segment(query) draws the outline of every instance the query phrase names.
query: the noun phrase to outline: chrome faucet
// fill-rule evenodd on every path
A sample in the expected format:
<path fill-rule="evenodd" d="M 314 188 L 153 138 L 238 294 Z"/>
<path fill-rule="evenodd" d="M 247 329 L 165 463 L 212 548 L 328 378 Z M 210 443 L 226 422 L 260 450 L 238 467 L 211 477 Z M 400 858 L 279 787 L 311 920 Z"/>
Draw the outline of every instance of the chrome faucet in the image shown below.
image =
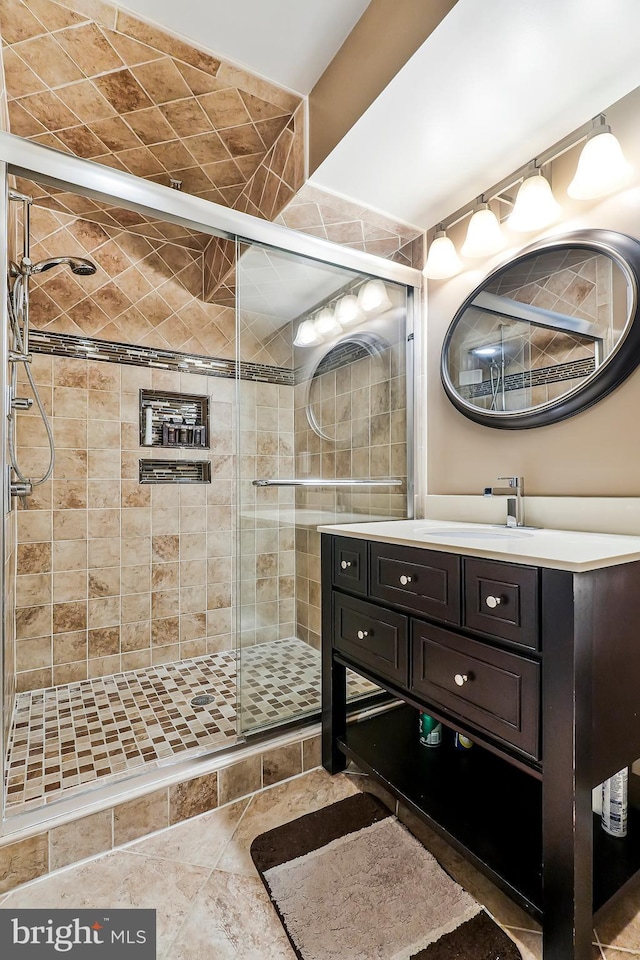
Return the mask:
<path fill-rule="evenodd" d="M 507 481 L 508 487 L 488 487 L 484 488 L 484 496 L 489 497 L 498 495 L 507 497 L 507 506 L 506 527 L 516 527 L 524 525 L 524 477 L 498 477 L 498 481 Z"/>

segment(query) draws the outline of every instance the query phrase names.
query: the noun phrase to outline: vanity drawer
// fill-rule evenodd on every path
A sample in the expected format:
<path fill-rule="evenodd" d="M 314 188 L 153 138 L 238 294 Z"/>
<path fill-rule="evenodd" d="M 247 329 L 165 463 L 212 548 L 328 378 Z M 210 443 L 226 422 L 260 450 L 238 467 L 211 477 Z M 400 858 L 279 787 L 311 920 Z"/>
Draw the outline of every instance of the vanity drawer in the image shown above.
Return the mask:
<path fill-rule="evenodd" d="M 454 555 L 428 550 L 373 542 L 371 546 L 370 561 L 370 596 L 418 614 L 454 624 L 460 624 L 460 558 Z"/>
<path fill-rule="evenodd" d="M 412 670 L 411 689 L 417 694 L 470 722 L 478 728 L 512 745 L 535 759 L 539 759 L 540 664 L 520 655 L 497 649 L 428 624 L 412 622 Z"/>
<path fill-rule="evenodd" d="M 538 582 L 538 572 L 535 568 L 493 561 L 466 558 L 464 562 L 465 615 L 464 624 L 471 629 L 503 639 L 533 650 L 539 650 Z"/>
<path fill-rule="evenodd" d="M 363 595 L 367 594 L 367 541 L 354 538 L 336 537 L 333 542 L 332 582 L 334 586 Z"/>
<path fill-rule="evenodd" d="M 335 593 L 333 597 L 333 647 L 344 655 L 388 680 L 406 687 L 408 682 L 408 619 L 402 615 L 385 610 L 361 600 Z"/>

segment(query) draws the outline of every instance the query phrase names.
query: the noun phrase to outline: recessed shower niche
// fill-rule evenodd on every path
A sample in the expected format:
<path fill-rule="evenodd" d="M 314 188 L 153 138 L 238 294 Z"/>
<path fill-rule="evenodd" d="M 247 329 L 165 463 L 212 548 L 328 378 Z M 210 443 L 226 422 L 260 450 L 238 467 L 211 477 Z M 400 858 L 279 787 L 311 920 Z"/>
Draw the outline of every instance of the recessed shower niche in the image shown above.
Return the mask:
<path fill-rule="evenodd" d="M 140 390 L 140 443 L 145 446 L 205 448 L 209 448 L 209 397 L 160 391 Z"/>
<path fill-rule="evenodd" d="M 215 224 L 203 226 L 163 214 L 164 190 L 143 182 L 138 209 L 22 178 L 15 184 L 28 201 L 32 262 L 58 257 L 90 259 L 97 269 L 85 276 L 52 267 L 29 278 L 31 371 L 51 427 L 56 456 L 51 478 L 35 488 L 27 510 L 15 498 L 5 571 L 16 563 L 15 582 L 7 584 L 4 696 L 6 774 L 5 815 L 16 816 L 182 756 L 187 758 L 238 743 L 248 733 L 306 717 L 319 711 L 320 663 L 317 639 L 320 608 L 317 524 L 353 514 L 363 518 L 406 514 L 406 338 L 407 292 L 400 279 L 407 269 L 390 262 L 382 272 L 394 307 L 384 315 L 363 317 L 362 331 L 387 329 L 388 356 L 382 366 L 365 356 L 323 377 L 323 389 L 356 404 L 365 398 L 372 415 L 366 436 L 337 450 L 311 430 L 304 411 L 308 379 L 319 359 L 317 351 L 292 346 L 299 320 L 363 277 L 357 270 L 296 253 L 242 241 L 232 266 L 218 254 L 237 245 L 215 235 Z M 34 408 L 13 412 L 17 452 L 25 476 L 39 476 L 47 454 L 47 430 Z M 16 227 L 9 256 L 19 263 L 25 217 L 18 202 L 9 204 Z M 388 478 L 392 463 L 399 467 L 399 487 L 361 487 L 360 482 Z M 17 395 L 34 399 L 23 364 L 16 366 Z M 103 170 L 99 189 L 112 179 L 115 197 L 120 187 L 119 172 Z M 297 479 L 316 484 L 298 494 L 286 482 Z M 353 680 L 352 695 L 367 696 L 372 687 Z M 164 482 L 166 464 L 187 482 Z M 211 704 L 190 705 L 202 693 L 216 697 Z M 365 257 L 372 277 L 379 261 Z M 335 488 L 338 477 L 354 486 Z M 169 190 L 168 205 L 181 202 Z"/>

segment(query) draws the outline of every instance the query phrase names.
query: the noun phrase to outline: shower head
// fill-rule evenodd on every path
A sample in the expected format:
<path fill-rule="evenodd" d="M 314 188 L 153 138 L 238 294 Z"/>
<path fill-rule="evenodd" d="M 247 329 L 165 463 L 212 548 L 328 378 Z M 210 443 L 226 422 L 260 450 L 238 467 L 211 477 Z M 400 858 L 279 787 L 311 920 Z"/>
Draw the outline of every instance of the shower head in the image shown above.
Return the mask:
<path fill-rule="evenodd" d="M 29 275 L 40 273 L 61 265 L 69 266 L 73 274 L 81 276 L 87 276 L 95 274 L 97 268 L 95 264 L 87 259 L 76 257 L 69 257 L 64 256 L 49 258 L 28 266 L 27 271 Z"/>

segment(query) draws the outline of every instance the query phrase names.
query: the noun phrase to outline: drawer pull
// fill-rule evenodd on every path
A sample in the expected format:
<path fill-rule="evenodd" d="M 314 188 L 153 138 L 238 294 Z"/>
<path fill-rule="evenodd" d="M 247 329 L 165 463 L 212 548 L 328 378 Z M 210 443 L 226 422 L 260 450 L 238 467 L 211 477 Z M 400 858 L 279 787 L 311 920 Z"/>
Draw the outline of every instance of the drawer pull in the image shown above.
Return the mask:
<path fill-rule="evenodd" d="M 349 568 L 353 565 L 352 561 L 342 560 L 340 565 L 342 570 L 345 570 Z"/>
<path fill-rule="evenodd" d="M 494 609 L 500 605 L 503 598 L 490 595 L 488 595 L 485 600 L 486 605 L 491 609 Z"/>
<path fill-rule="evenodd" d="M 457 673 L 454 677 L 455 684 L 461 687 L 470 680 L 470 675 Z"/>
<path fill-rule="evenodd" d="M 368 637 L 370 633 L 366 630 L 359 630 L 358 629 L 357 634 L 358 639 L 362 640 Z"/>
<path fill-rule="evenodd" d="M 413 576 L 401 575 L 399 579 L 400 579 L 400 583 L 404 586 L 413 582 Z"/>

